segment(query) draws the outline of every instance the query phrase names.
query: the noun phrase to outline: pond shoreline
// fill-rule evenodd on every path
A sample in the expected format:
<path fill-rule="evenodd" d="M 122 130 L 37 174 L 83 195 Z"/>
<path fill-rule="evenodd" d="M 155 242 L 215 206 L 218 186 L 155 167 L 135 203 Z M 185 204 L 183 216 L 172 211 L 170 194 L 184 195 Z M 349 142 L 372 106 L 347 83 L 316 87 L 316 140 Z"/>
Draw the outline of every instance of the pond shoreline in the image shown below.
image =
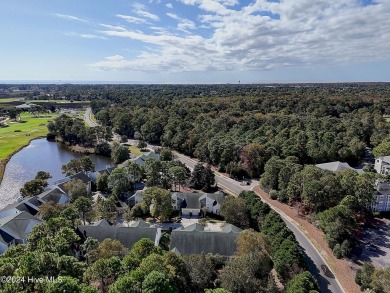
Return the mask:
<path fill-rule="evenodd" d="M 42 171 L 49 172 L 52 176 L 48 184 L 52 184 L 57 180 L 63 179 L 65 175 L 61 171 L 61 167 L 69 162 L 73 159 L 79 159 L 86 155 L 94 162 L 96 170 L 104 169 L 113 164 L 110 158 L 93 153 L 94 148 L 87 149 L 76 147 L 70 147 L 52 140 L 47 140 L 46 137 L 32 139 L 29 144 L 14 152 L 12 156 L 1 162 L 2 179 L 0 186 L 0 208 L 14 201 L 18 192 L 22 188 L 25 183 L 33 179 L 38 171 Z"/>
<path fill-rule="evenodd" d="M 0 161 L 0 185 L 2 182 L 4 174 L 7 164 L 14 155 L 25 148 L 26 147 L 30 145 L 33 140 L 41 139 L 47 137 L 45 136 L 41 136 L 30 139 L 28 142 L 28 144 L 21 147 L 13 152 L 5 159 Z M 79 146 L 72 146 L 64 144 L 61 141 L 57 140 L 48 140 L 48 141 L 57 143 L 61 144 L 66 147 L 66 149 L 74 153 L 89 155 L 90 154 L 94 154 L 98 155 L 93 148 L 87 148 Z"/>
<path fill-rule="evenodd" d="M 45 138 L 45 136 L 38 136 L 40 137 L 35 137 L 29 140 L 27 145 L 22 146 L 13 152 L 5 159 L 0 161 L 0 185 L 2 182 L 3 178 L 6 167 L 11 158 L 17 153 L 22 150 L 26 147 L 30 145 L 33 140 L 35 140 Z"/>

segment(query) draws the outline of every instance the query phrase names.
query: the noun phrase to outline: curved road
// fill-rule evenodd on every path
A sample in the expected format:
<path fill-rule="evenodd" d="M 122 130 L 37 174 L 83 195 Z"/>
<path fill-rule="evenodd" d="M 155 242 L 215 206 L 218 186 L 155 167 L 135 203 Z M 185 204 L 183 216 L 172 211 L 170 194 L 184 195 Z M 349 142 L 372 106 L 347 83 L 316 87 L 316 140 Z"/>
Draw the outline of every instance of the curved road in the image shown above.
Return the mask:
<path fill-rule="evenodd" d="M 303 251 L 311 273 L 317 280 L 322 293 L 326 293 L 330 292 L 335 293 L 344 293 L 344 291 L 339 283 L 333 274 L 329 269 L 319 251 L 315 248 L 311 242 L 301 231 L 295 224 L 293 220 L 279 210 L 270 205 L 282 218 L 285 222 L 287 226 L 294 234 Z M 251 190 L 260 183 L 257 181 L 252 181 L 250 186 L 243 185 L 239 182 L 225 176 L 218 172 L 215 172 L 216 183 L 222 188 L 225 189 L 234 195 L 238 195 L 242 190 Z M 184 155 L 174 152 L 177 159 L 186 165 L 192 170 L 197 163 L 198 162 Z"/>
<path fill-rule="evenodd" d="M 309 267 L 309 270 L 316 279 L 318 283 L 321 293 L 345 293 L 345 292 L 333 274 L 318 250 L 314 246 L 311 242 L 296 225 L 295 222 L 281 211 L 270 205 L 270 207 L 276 211 L 282 218 L 285 222 L 287 226 L 294 234 L 303 251 Z M 241 185 L 241 183 L 225 176 L 219 172 L 215 172 L 215 178 L 218 185 L 233 195 L 237 195 L 244 190 L 253 190 L 254 187 L 258 186 L 259 182 L 253 180 L 249 186 L 245 185 Z M 193 170 L 197 162 L 190 157 L 174 152 L 175 157 L 189 168 Z M 159 146 L 148 145 L 148 148 L 155 149 Z M 139 142 L 136 140 L 129 140 L 129 142 L 133 144 Z"/>

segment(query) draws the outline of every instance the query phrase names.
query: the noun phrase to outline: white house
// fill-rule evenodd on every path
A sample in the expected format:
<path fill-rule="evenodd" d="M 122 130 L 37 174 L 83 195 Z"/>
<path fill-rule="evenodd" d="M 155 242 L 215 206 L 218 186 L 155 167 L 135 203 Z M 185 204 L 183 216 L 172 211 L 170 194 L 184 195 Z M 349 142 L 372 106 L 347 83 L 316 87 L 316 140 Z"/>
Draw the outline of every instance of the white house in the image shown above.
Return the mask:
<path fill-rule="evenodd" d="M 372 211 L 379 212 L 390 211 L 390 185 L 377 180 L 375 183 L 375 189 L 373 201 L 371 205 Z M 360 169 L 355 169 L 351 167 L 346 163 L 336 161 L 322 164 L 314 165 L 317 167 L 324 170 L 329 170 L 335 172 L 341 172 L 345 170 L 355 170 L 360 174 L 365 172 Z M 390 161 L 390 156 L 386 157 L 377 158 L 375 162 L 375 168 L 377 172 L 383 175 L 390 174 L 389 170 L 390 166 L 387 162 Z"/>
<path fill-rule="evenodd" d="M 144 194 L 144 192 L 143 190 L 139 190 L 137 191 L 130 197 L 129 198 L 128 202 L 129 206 L 133 206 L 137 204 L 142 202 Z"/>
<path fill-rule="evenodd" d="M 373 211 L 377 212 L 381 212 L 390 211 L 390 184 L 382 182 L 379 180 L 377 180 L 375 186 L 376 184 L 376 190 L 374 194 L 374 202 L 373 202 L 371 207 Z"/>
<path fill-rule="evenodd" d="M 390 156 L 382 156 L 384 157 L 379 157 L 375 159 L 375 163 L 374 168 L 377 172 L 378 173 L 384 175 L 390 175 Z"/>
<path fill-rule="evenodd" d="M 176 192 L 171 194 L 172 202 L 172 206 L 173 210 L 180 210 L 183 216 L 199 216 L 202 210 L 210 213 L 220 215 L 220 206 L 224 199 L 224 193 L 218 192 L 213 194 L 207 193 L 182 193 Z"/>

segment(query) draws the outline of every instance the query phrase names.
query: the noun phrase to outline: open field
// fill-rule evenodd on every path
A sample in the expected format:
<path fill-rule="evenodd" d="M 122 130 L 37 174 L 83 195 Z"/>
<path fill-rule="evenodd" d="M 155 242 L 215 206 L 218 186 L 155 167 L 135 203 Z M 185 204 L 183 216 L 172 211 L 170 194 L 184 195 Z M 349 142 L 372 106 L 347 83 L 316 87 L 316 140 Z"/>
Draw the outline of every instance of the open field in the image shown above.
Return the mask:
<path fill-rule="evenodd" d="M 67 103 L 72 103 L 79 104 L 81 103 L 88 104 L 91 102 L 89 101 L 75 101 L 71 102 L 70 100 L 24 100 L 24 102 L 28 102 L 33 103 L 37 102 L 38 103 L 54 103 L 58 104 Z"/>
<path fill-rule="evenodd" d="M 41 137 L 46 135 L 48 131 L 46 125 L 48 121 L 58 116 L 57 114 L 50 114 L 46 116 L 41 116 L 38 118 L 33 118 L 30 114 L 26 113 L 22 113 L 22 122 L 16 122 L 9 120 L 7 122 L 9 127 L 0 128 L 0 181 L 1 181 L 5 166 L 9 158 L 17 151 L 24 146 L 28 145 L 29 141 L 36 138 Z M 20 132 L 15 132 L 15 130 L 20 130 Z"/>
<path fill-rule="evenodd" d="M 7 103 L 22 100 L 19 98 L 0 98 L 0 103 Z"/>
<path fill-rule="evenodd" d="M 15 97 L 11 97 L 7 98 L 0 98 L 0 103 L 8 103 L 16 101 L 26 102 L 35 103 L 57 103 L 55 104 L 72 103 L 79 104 L 81 103 L 88 104 L 91 102 L 89 101 L 75 101 L 71 102 L 70 100 L 29 100 L 22 97 L 21 98 Z"/>

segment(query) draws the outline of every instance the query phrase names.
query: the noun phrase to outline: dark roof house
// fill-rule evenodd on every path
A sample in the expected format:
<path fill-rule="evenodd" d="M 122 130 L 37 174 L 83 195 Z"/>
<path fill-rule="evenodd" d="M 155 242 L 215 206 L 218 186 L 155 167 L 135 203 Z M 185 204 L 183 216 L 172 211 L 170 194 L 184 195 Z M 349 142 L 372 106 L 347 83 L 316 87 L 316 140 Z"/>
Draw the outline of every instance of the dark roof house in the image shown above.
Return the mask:
<path fill-rule="evenodd" d="M 236 239 L 242 230 L 234 225 L 228 224 L 221 229 L 221 231 L 214 231 L 206 230 L 203 225 L 196 223 L 187 227 L 183 227 L 173 230 L 171 236 L 170 250 L 186 255 L 193 254 L 210 253 L 214 255 L 219 255 L 227 257 L 233 255 L 236 250 Z"/>
<path fill-rule="evenodd" d="M 59 188 L 55 188 L 44 192 L 43 193 L 38 195 L 39 200 L 42 202 L 47 202 L 51 201 L 57 204 L 63 204 L 68 203 L 70 199 L 69 198 L 66 193 L 65 193 L 61 190 Z"/>
<path fill-rule="evenodd" d="M 140 224 L 135 224 L 129 227 L 110 226 L 104 225 L 100 225 L 96 226 L 92 225 L 82 225 L 77 227 L 77 231 L 84 240 L 88 237 L 91 237 L 98 240 L 100 242 L 108 238 L 119 241 L 127 248 L 131 249 L 136 242 L 143 238 L 147 238 L 153 241 L 157 246 L 161 236 L 161 229 L 153 227 L 146 223 L 138 223 Z"/>
<path fill-rule="evenodd" d="M 42 221 L 29 213 L 24 211 L 18 212 L 13 215 L 5 217 L 0 220 L 0 253 L 4 253 L 7 247 L 18 244 L 26 243 L 26 239 L 28 235 L 34 227 L 38 224 L 42 223 Z"/>
<path fill-rule="evenodd" d="M 66 192 L 65 184 L 70 181 L 73 180 L 80 180 L 84 183 L 86 184 L 87 190 L 89 194 L 91 191 L 91 184 L 93 180 L 92 179 L 87 173 L 83 172 L 80 172 L 68 177 L 66 177 L 53 183 L 60 189 L 60 190 Z"/>

